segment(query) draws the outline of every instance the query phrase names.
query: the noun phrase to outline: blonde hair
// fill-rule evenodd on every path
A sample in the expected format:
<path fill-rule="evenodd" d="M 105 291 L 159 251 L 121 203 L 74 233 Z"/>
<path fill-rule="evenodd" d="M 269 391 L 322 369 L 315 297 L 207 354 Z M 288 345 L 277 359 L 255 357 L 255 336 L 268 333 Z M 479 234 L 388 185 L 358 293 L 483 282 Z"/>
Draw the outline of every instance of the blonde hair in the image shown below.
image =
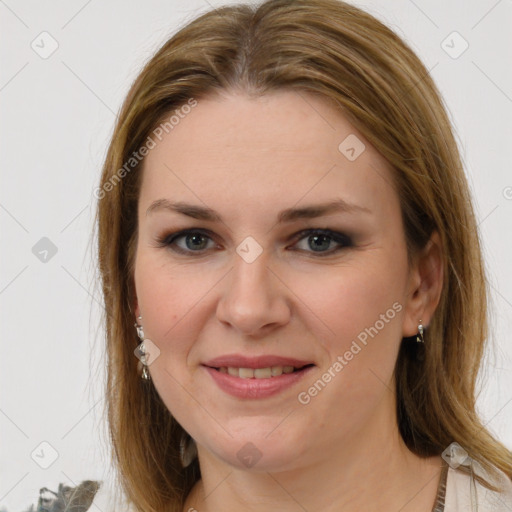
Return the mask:
<path fill-rule="evenodd" d="M 146 386 L 139 375 L 134 350 L 139 343 L 134 327 L 133 265 L 137 238 L 137 208 L 142 162 L 129 169 L 126 165 L 159 123 L 192 98 L 199 100 L 220 90 L 239 90 L 254 96 L 277 90 L 307 92 L 331 102 L 391 164 L 401 204 L 409 257 L 426 244 L 435 229 L 440 235 L 444 251 L 444 282 L 439 305 L 426 332 L 425 350 L 419 353 L 416 344 L 403 339 L 395 369 L 398 423 L 401 436 L 410 450 L 421 456 L 439 455 L 455 440 L 477 461 L 492 473 L 494 466 L 512 477 L 512 454 L 486 430 L 475 410 L 475 387 L 487 336 L 487 289 L 479 239 L 471 199 L 454 135 L 439 92 L 421 61 L 395 33 L 366 12 L 338 0 L 269 0 L 256 7 L 240 5 L 219 8 L 196 18 L 167 41 L 142 70 L 125 100 L 114 131 L 102 173 L 97 216 L 99 262 L 105 306 L 106 341 L 108 358 L 106 395 L 109 427 L 115 464 L 126 496 L 142 512 L 178 511 L 200 474 L 197 461 L 183 469 L 179 460 L 179 442 L 184 431 L 169 412 L 152 385 Z"/>

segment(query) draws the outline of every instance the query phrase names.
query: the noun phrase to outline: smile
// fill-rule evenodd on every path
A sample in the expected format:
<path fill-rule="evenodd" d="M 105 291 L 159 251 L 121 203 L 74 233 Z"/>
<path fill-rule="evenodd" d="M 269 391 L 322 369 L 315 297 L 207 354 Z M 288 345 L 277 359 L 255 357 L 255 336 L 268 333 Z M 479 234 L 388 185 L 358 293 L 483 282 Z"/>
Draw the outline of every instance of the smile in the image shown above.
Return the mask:
<path fill-rule="evenodd" d="M 224 367 L 216 368 L 219 372 L 244 379 L 256 378 L 254 379 L 266 379 L 279 376 L 283 374 L 289 374 L 300 370 L 305 367 L 297 368 L 293 366 L 271 366 L 273 367 L 257 368 L 248 368 Z"/>
<path fill-rule="evenodd" d="M 231 367 L 216 367 L 203 366 L 203 367 L 221 391 L 233 397 L 240 399 L 262 399 L 271 397 L 283 392 L 292 387 L 300 381 L 315 368 L 315 365 L 311 364 L 298 368 L 291 366 L 277 366 L 257 368 Z"/>

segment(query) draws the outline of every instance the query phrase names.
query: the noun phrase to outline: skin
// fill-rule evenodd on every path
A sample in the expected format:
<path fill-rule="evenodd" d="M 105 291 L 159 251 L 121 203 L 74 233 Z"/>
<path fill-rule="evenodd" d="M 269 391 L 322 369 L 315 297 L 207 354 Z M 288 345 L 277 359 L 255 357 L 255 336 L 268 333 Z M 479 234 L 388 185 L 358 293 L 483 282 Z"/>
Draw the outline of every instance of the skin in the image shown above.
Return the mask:
<path fill-rule="evenodd" d="M 150 152 L 145 160 L 138 212 L 139 232 L 134 275 L 137 317 L 140 313 L 145 334 L 161 351 L 149 368 L 155 387 L 171 413 L 197 442 L 202 478 L 190 493 L 183 511 L 266 511 L 270 507 L 283 511 L 429 511 L 433 505 L 440 473 L 441 458 L 419 458 L 405 447 L 396 425 L 393 371 L 402 337 L 416 335 L 420 319 L 427 326 L 437 305 L 442 285 L 441 248 L 437 233 L 409 267 L 398 198 L 387 162 L 333 105 L 304 92 L 280 91 L 253 100 L 242 92 L 227 92 L 201 100 Z M 275 396 L 254 401 L 231 397 L 218 388 L 200 363 L 226 353 L 283 355 L 315 362 L 314 371 L 301 382 Z M 311 387 L 347 350 L 365 328 L 374 327 L 383 314 L 389 320 L 331 380 L 308 404 L 300 403 L 297 396 Z M 328 202 L 340 198 L 369 210 L 337 213 L 279 224 L 276 217 L 281 210 Z M 200 220 L 163 208 L 146 213 L 151 203 L 162 198 L 213 208 L 222 218 L 222 222 Z M 307 235 L 294 236 L 303 229 L 328 229 L 351 236 L 352 245 L 340 244 L 331 238 L 317 246 Z M 352 133 L 365 145 L 365 150 L 352 162 L 337 149 L 340 143 Z M 235 248 L 250 235 L 264 251 L 251 264 L 240 257 Z M 206 238 L 181 238 L 163 247 L 158 240 L 184 229 L 209 229 Z M 248 468 L 236 455 L 247 443 L 252 443 L 262 456 L 254 466 Z M 177 246 L 188 252 L 181 255 L 172 249 Z M 395 303 L 395 315 L 386 314 Z"/>

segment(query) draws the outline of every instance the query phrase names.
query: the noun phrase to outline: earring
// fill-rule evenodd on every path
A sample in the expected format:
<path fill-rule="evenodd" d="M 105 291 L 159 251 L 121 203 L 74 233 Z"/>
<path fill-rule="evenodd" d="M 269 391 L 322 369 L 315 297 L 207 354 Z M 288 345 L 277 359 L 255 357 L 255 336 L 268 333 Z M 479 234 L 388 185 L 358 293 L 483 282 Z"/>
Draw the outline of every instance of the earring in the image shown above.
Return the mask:
<path fill-rule="evenodd" d="M 150 374 L 149 374 L 144 343 L 145 337 L 142 325 L 140 325 L 136 322 L 134 325 L 137 331 L 137 335 L 141 341 L 140 345 L 137 348 L 140 355 L 139 364 L 139 370 L 142 364 L 142 376 L 143 380 L 147 381 L 151 380 Z M 142 316 L 138 316 L 138 320 L 142 320 Z"/>
<path fill-rule="evenodd" d="M 424 343 L 424 328 L 422 324 L 422 322 L 420 319 L 418 327 L 418 331 L 419 331 L 416 337 L 416 341 L 422 343 Z"/>
<path fill-rule="evenodd" d="M 184 432 L 181 438 L 180 443 L 180 459 L 182 467 L 184 468 L 188 467 L 197 456 L 197 446 L 193 438 L 185 432 Z"/>

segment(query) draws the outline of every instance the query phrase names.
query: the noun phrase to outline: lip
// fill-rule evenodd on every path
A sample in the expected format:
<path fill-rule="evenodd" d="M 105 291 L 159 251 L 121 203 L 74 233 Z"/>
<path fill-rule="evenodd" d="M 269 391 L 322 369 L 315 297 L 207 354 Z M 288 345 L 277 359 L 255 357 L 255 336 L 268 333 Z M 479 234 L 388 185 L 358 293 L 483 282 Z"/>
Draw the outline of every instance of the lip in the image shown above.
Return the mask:
<path fill-rule="evenodd" d="M 309 366 L 299 371 L 274 377 L 261 379 L 251 378 L 246 379 L 225 374 L 211 367 L 203 366 L 222 391 L 237 398 L 246 399 L 261 399 L 270 397 L 282 392 L 291 387 L 301 380 L 315 368 L 314 366 Z"/>
<path fill-rule="evenodd" d="M 253 369 L 260 368 L 265 368 L 275 366 L 293 366 L 297 368 L 314 364 L 313 361 L 301 360 L 282 356 L 272 355 L 263 355 L 254 357 L 250 357 L 239 354 L 228 354 L 226 355 L 220 356 L 203 363 L 203 365 L 212 368 L 228 367 L 241 368 L 249 368 Z"/>

